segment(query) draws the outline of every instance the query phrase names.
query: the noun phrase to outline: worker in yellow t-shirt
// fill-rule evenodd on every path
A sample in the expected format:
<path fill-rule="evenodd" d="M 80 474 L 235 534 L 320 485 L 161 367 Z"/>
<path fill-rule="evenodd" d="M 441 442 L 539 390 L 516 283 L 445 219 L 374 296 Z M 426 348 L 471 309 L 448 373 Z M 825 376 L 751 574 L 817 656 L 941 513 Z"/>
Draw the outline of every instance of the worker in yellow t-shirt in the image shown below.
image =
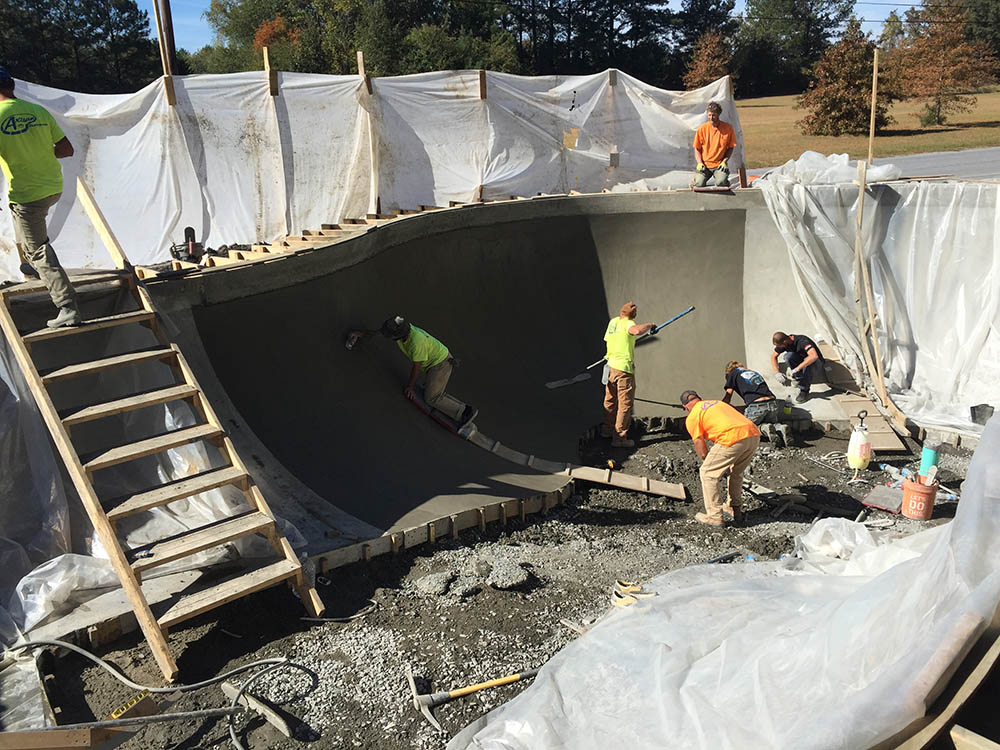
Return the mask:
<path fill-rule="evenodd" d="M 14 94 L 15 82 L 6 68 L 0 67 L 0 166 L 8 184 L 8 198 L 17 243 L 27 262 L 21 265 L 23 275 L 42 279 L 59 314 L 47 323 L 51 328 L 82 323 L 74 290 L 49 241 L 46 222 L 48 210 L 59 201 L 63 187 L 62 172 L 57 159 L 71 157 L 74 152 L 73 146 L 49 112 L 39 105 L 19 99 Z"/>
<path fill-rule="evenodd" d="M 724 526 L 723 509 L 729 510 L 737 524 L 742 522 L 742 487 L 743 475 L 759 445 L 760 433 L 757 426 L 727 403 L 717 400 L 705 401 L 693 390 L 685 390 L 680 397 L 680 403 L 688 413 L 685 425 L 692 439 L 697 454 L 703 461 L 700 472 L 706 513 L 695 514 L 696 521 L 715 526 Z M 728 470 L 728 485 L 729 499 L 725 506 L 722 501 L 719 483 Z M 714 445 L 709 449 L 706 441 L 711 441 Z"/>
<path fill-rule="evenodd" d="M 706 187 L 709 178 L 714 178 L 716 187 L 728 187 L 730 174 L 728 162 L 737 144 L 736 134 L 732 125 L 721 120 L 721 106 L 716 102 L 710 102 L 706 109 L 707 121 L 697 129 L 693 143 L 696 161 L 696 172 L 690 186 L 697 188 Z"/>
<path fill-rule="evenodd" d="M 445 392 L 454 367 L 455 361 L 447 347 L 435 337 L 401 317 L 396 317 L 385 320 L 380 330 L 383 335 L 395 341 L 398 347 L 412 363 L 409 379 L 404 392 L 409 399 L 414 399 L 416 382 L 421 371 L 425 372 L 424 397 L 426 404 L 446 415 L 462 426 L 472 421 L 478 413 L 476 409 Z"/>
<path fill-rule="evenodd" d="M 603 436 L 612 438 L 611 447 L 634 447 L 634 442 L 626 436 L 630 425 L 636 385 L 634 358 L 634 345 L 637 337 L 653 331 L 655 325 L 651 323 L 637 325 L 634 321 L 637 315 L 637 305 L 630 301 L 621 307 L 620 316 L 610 319 L 604 338 L 607 345 L 607 360 L 608 374 L 604 403 L 605 416 L 601 431 Z"/>

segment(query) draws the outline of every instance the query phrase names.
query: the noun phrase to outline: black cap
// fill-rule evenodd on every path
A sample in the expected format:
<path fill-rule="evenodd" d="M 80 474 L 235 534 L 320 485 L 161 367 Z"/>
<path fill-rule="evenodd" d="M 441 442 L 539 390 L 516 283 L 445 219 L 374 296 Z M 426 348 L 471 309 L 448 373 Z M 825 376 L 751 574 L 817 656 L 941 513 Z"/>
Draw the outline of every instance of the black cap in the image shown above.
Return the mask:
<path fill-rule="evenodd" d="M 381 328 L 381 332 L 385 337 L 395 339 L 406 339 L 410 332 L 410 325 L 402 316 L 396 316 L 385 320 Z"/>
<path fill-rule="evenodd" d="M 680 402 L 682 406 L 683 406 L 692 401 L 700 400 L 700 396 L 695 391 L 691 390 L 686 390 L 681 393 L 680 398 Z"/>

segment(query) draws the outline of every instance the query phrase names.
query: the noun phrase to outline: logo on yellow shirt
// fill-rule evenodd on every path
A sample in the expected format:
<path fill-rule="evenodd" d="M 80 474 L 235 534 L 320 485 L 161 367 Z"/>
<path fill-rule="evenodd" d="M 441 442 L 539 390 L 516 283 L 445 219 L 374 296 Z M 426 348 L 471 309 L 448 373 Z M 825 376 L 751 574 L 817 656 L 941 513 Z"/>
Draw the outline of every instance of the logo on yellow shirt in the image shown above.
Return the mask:
<path fill-rule="evenodd" d="M 7 135 L 17 135 L 25 132 L 34 125 L 37 119 L 36 115 L 32 114 L 15 114 L 9 116 L 0 123 L 0 132 Z"/>

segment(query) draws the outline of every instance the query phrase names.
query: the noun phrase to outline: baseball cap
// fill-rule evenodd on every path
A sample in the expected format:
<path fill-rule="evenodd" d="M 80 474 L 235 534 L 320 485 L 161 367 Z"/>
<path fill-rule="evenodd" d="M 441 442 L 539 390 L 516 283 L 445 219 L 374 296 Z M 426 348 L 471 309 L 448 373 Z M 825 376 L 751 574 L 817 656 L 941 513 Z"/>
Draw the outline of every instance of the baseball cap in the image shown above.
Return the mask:
<path fill-rule="evenodd" d="M 0 65 L 0 79 L 12 79 L 13 77 L 5 66 Z"/>
<path fill-rule="evenodd" d="M 700 396 L 696 392 L 692 390 L 686 390 L 681 393 L 680 398 L 680 404 L 683 406 L 692 401 L 696 400 L 700 400 Z"/>

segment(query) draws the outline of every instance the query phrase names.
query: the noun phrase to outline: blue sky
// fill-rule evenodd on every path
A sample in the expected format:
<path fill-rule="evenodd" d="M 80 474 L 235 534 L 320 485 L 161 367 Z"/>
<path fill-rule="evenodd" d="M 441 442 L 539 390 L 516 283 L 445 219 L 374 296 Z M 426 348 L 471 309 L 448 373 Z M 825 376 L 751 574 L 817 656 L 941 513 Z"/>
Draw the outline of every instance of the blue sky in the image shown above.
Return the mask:
<path fill-rule="evenodd" d="M 171 0 L 171 6 L 176 46 L 194 51 L 213 41 L 211 28 L 201 15 L 208 7 L 211 0 Z M 878 33 L 882 27 L 881 23 L 894 8 L 900 13 L 918 3 L 906 2 L 892 2 L 888 0 L 880 0 L 871 2 L 856 2 L 856 14 L 867 21 L 863 26 L 866 31 Z M 145 9 L 149 14 L 152 34 L 155 38 L 155 25 L 152 0 L 137 0 L 140 8 Z M 744 0 L 737 0 L 735 12 L 742 12 L 744 5 Z M 680 0 L 671 0 L 671 5 L 676 8 L 680 8 Z"/>

